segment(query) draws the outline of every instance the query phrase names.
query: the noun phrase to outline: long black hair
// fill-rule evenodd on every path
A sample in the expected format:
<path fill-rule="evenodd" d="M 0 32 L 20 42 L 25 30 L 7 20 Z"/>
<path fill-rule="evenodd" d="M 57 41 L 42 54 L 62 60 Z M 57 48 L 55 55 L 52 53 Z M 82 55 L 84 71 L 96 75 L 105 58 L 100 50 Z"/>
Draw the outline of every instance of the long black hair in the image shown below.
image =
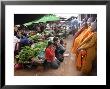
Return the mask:
<path fill-rule="evenodd" d="M 47 48 L 54 43 L 52 41 L 48 41 L 48 44 L 46 48 Z"/>

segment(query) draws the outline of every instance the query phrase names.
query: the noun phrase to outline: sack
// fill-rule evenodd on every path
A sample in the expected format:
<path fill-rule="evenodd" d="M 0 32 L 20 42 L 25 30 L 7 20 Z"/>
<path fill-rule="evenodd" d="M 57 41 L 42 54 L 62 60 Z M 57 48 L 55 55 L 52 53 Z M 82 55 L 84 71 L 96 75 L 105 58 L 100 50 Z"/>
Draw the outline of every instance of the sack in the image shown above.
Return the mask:
<path fill-rule="evenodd" d="M 14 67 L 15 69 L 19 69 L 23 68 L 23 65 L 21 64 L 15 64 Z"/>

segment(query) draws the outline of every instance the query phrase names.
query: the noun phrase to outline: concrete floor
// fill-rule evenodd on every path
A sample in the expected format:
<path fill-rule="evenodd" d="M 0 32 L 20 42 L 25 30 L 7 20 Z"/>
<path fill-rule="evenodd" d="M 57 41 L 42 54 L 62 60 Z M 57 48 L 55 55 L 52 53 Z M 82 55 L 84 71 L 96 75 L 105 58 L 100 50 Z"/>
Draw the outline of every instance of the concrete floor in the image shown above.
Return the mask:
<path fill-rule="evenodd" d="M 52 69 L 44 70 L 42 66 L 38 66 L 37 68 L 30 70 L 23 69 L 19 70 L 15 70 L 14 75 L 17 76 L 78 76 L 83 75 L 78 71 L 77 71 L 74 64 L 75 62 L 74 63 L 75 59 L 74 56 L 71 52 L 70 54 L 70 50 L 72 43 L 72 36 L 70 35 L 66 40 L 67 45 L 66 48 L 66 52 L 64 53 L 69 53 L 69 56 L 64 58 L 64 61 L 63 61 L 58 69 Z M 96 75 L 96 72 L 93 72 L 93 75 Z"/>

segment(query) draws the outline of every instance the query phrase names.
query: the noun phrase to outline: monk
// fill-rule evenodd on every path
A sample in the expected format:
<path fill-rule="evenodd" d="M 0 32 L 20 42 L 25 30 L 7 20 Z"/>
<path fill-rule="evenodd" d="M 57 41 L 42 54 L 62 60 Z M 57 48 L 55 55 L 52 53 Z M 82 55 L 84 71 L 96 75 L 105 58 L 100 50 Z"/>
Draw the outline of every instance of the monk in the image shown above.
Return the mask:
<path fill-rule="evenodd" d="M 90 74 L 92 69 L 92 64 L 95 59 L 96 59 L 97 45 L 97 39 L 96 26 L 96 22 L 94 22 L 90 25 L 92 26 L 90 26 L 86 29 L 75 39 L 73 49 L 73 53 L 77 54 L 76 55 L 76 66 L 78 70 L 79 70 L 84 74 Z"/>
<path fill-rule="evenodd" d="M 84 23 L 80 30 L 76 33 L 75 34 L 73 38 L 73 42 L 72 49 L 71 51 L 75 54 L 76 54 L 76 50 L 81 42 L 83 42 L 84 39 L 91 33 L 90 28 L 91 27 L 88 27 L 87 23 Z"/>

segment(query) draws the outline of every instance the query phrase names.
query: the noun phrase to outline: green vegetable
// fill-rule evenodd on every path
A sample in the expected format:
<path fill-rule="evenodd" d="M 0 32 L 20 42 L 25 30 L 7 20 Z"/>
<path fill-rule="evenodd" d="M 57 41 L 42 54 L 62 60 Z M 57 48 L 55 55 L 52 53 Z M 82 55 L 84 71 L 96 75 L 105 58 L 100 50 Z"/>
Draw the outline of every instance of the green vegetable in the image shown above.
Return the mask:
<path fill-rule="evenodd" d="M 43 49 L 45 49 L 48 43 L 48 41 L 46 39 L 44 42 L 40 42 L 36 43 L 34 47 L 33 46 L 34 52 L 34 56 L 37 58 L 40 54 L 42 51 L 46 51 Z"/>
<path fill-rule="evenodd" d="M 33 42 L 38 42 L 38 39 L 41 38 L 37 35 L 32 35 L 34 36 L 30 36 L 29 39 L 30 40 L 35 41 Z"/>
<path fill-rule="evenodd" d="M 22 47 L 21 51 L 19 53 L 16 57 L 18 59 L 18 63 L 29 63 L 30 62 L 32 58 L 38 58 L 38 56 L 42 54 L 40 54 L 43 50 L 44 52 L 44 50 L 46 47 L 48 43 L 48 42 L 46 39 L 44 42 L 40 42 L 36 43 L 34 47 L 33 48 L 29 46 L 26 46 Z"/>
<path fill-rule="evenodd" d="M 22 49 L 16 57 L 16 58 L 20 60 L 18 60 L 19 63 L 23 63 L 30 62 L 32 57 L 34 57 L 34 51 L 31 47 L 27 46 L 23 47 Z"/>

